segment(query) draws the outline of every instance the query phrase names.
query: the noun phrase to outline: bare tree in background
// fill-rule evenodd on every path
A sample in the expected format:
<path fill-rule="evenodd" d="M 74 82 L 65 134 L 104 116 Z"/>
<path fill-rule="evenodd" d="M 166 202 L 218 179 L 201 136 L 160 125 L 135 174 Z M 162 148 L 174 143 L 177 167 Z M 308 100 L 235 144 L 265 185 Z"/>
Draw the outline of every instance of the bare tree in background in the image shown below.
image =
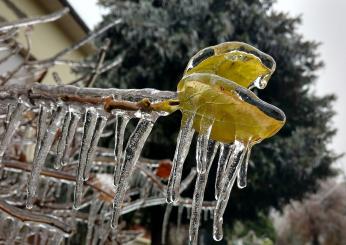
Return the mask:
<path fill-rule="evenodd" d="M 302 244 L 323 245 L 341 245 L 346 243 L 346 236 L 345 232 L 346 228 L 346 192 L 345 183 L 335 183 L 333 180 L 322 184 L 321 189 L 316 194 L 312 195 L 301 202 L 294 202 L 285 208 L 284 216 L 281 218 L 282 222 L 281 227 L 278 232 L 278 239 L 277 244 L 282 245 L 298 245 Z"/>

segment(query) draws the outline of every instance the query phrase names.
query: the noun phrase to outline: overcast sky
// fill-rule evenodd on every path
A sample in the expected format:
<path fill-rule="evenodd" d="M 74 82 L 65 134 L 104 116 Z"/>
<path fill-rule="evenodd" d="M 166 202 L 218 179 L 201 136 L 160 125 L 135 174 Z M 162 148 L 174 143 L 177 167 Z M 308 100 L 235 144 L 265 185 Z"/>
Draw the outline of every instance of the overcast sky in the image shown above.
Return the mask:
<path fill-rule="evenodd" d="M 290 13 L 292 16 L 302 15 L 303 22 L 299 30 L 307 39 L 314 40 L 321 42 L 322 44 L 319 50 L 322 58 L 326 65 L 324 69 L 319 73 L 319 77 L 315 87 L 316 94 L 324 94 L 333 93 L 338 96 L 338 101 L 334 105 L 337 114 L 333 121 L 334 125 L 339 131 L 330 146 L 335 149 L 338 153 L 346 152 L 346 98 L 345 94 L 346 86 L 346 81 L 343 76 L 346 71 L 346 47 L 346 0 L 278 0 L 275 9 Z M 105 11 L 96 5 L 97 0 L 89 0 L 85 1 L 75 0 L 70 0 L 71 3 L 85 21 L 92 29 L 102 18 L 101 16 Z M 339 162 L 346 171 L 346 157 Z"/>

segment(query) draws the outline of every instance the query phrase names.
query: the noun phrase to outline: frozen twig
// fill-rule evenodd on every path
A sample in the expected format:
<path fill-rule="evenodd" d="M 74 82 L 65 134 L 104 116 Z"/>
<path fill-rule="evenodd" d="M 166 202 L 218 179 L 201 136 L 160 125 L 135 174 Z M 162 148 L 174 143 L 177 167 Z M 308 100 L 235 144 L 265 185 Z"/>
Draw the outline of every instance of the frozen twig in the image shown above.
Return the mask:
<path fill-rule="evenodd" d="M 61 10 L 51 14 L 43 16 L 28 18 L 20 19 L 12 22 L 8 22 L 1 24 L 0 25 L 0 32 L 7 31 L 11 31 L 13 33 L 14 29 L 28 26 L 32 25 L 41 24 L 54 21 L 60 18 L 66 14 L 69 10 L 68 8 L 65 8 Z"/>
<path fill-rule="evenodd" d="M 106 39 L 106 40 L 105 44 L 101 47 L 97 61 L 95 68 L 86 84 L 86 87 L 92 87 L 97 77 L 100 73 L 101 70 L 100 70 L 104 61 L 106 54 L 107 51 L 110 45 L 110 39 Z"/>
<path fill-rule="evenodd" d="M 52 217 L 53 216 L 48 216 L 41 213 L 37 213 L 31 212 L 27 210 L 18 208 L 14 206 L 9 204 L 5 201 L 1 199 L 0 200 L 0 209 L 13 217 L 22 221 L 25 222 L 29 221 L 34 222 L 40 223 L 47 224 L 54 227 L 59 229 L 66 233 L 70 233 L 72 231 L 71 227 L 64 222 Z"/>
<path fill-rule="evenodd" d="M 115 21 L 110 23 L 96 31 L 92 32 L 70 47 L 63 50 L 59 52 L 55 55 L 49 59 L 32 62 L 27 66 L 43 69 L 47 69 L 52 66 L 59 60 L 67 54 L 71 52 L 76 50 L 92 40 L 106 31 L 112 27 L 122 22 L 123 21 L 119 19 Z"/>

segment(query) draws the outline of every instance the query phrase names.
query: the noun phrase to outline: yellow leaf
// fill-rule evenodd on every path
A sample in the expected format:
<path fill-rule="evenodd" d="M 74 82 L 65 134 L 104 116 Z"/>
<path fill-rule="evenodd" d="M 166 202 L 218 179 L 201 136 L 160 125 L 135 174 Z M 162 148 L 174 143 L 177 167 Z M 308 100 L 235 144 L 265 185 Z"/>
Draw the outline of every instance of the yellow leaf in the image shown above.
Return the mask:
<path fill-rule="evenodd" d="M 195 73 L 185 77 L 178 83 L 178 98 L 180 102 L 180 108 L 183 113 L 195 113 L 194 126 L 195 130 L 199 133 L 201 118 L 208 117 L 214 121 L 210 137 L 214 140 L 220 141 L 226 143 L 232 142 L 236 139 L 243 142 L 258 142 L 275 134 L 285 124 L 285 115 L 281 110 L 261 100 L 251 91 L 242 87 L 236 83 L 216 75 L 212 74 Z"/>
<path fill-rule="evenodd" d="M 265 87 L 276 66 L 274 59 L 270 56 L 247 44 L 239 42 L 227 42 L 218 45 L 209 47 L 202 50 L 192 57 L 189 62 L 185 71 L 184 76 L 196 73 L 205 73 L 218 75 L 232 81 L 246 88 L 253 86 L 263 89 Z"/>

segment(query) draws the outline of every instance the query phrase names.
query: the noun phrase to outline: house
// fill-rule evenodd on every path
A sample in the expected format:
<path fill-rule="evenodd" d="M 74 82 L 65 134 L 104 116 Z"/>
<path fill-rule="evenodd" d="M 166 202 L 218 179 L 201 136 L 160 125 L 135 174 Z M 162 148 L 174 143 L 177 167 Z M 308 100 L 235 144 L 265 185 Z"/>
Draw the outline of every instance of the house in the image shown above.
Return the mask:
<path fill-rule="evenodd" d="M 0 3 L 0 22 L 17 20 L 23 18 L 47 15 L 60 10 L 66 7 L 70 9 L 69 13 L 56 21 L 43 24 L 34 25 L 30 33 L 31 40 L 30 59 L 35 60 L 41 60 L 52 56 L 62 50 L 71 46 L 86 35 L 90 31 L 87 26 L 68 2 L 67 0 L 52 0 L 48 1 L 44 0 L 2 0 Z M 73 73 L 67 65 L 56 65 L 35 80 L 48 84 L 55 83 L 52 74 L 54 71 L 58 73 L 63 83 L 76 79 L 77 75 Z M 8 60 L 0 65 L 0 74 L 12 69 L 22 62 L 24 57 L 27 52 L 27 43 L 24 34 L 25 30 L 21 30 L 21 32 L 16 39 L 22 49 Z M 77 50 L 67 54 L 64 58 L 77 61 L 85 58 L 94 52 L 94 48 L 91 44 L 87 44 Z M 11 51 L 2 50 L 0 45 L 0 60 Z M 0 43 L 1 46 L 5 45 Z"/>

